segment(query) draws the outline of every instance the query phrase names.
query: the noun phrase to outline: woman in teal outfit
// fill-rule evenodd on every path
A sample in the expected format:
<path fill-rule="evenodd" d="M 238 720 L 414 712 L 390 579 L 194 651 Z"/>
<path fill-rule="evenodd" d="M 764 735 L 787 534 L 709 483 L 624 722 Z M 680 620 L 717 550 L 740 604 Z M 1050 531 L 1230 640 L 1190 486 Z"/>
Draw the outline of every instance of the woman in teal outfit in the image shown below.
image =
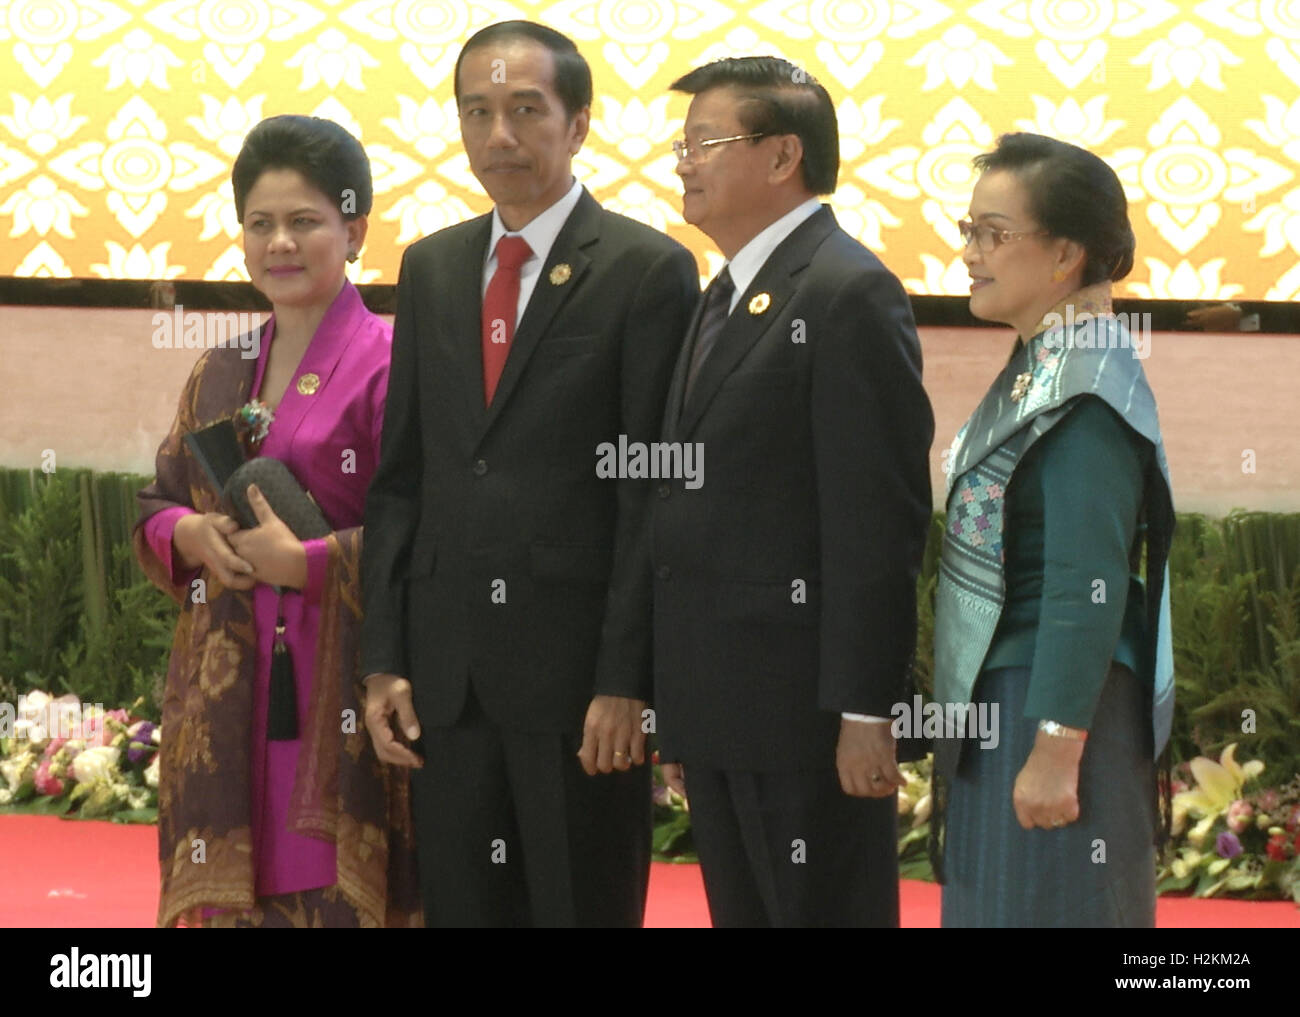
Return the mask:
<path fill-rule="evenodd" d="M 1121 182 L 1102 160 L 1083 149 L 1034 134 L 1010 134 L 974 162 L 981 172 L 962 231 L 974 316 L 1011 325 L 1019 334 L 1009 361 L 954 442 L 936 609 L 935 694 L 940 703 L 974 703 L 997 717 L 997 737 L 982 744 L 954 729 L 936 743 L 936 773 L 944 820 L 944 926 L 1153 926 L 1155 845 L 1158 824 L 1155 761 L 1167 739 L 1173 698 L 1165 563 L 1173 519 L 1169 481 L 1153 397 L 1141 367 L 1150 346 L 1111 314 L 1110 287 L 1133 267 L 1134 241 Z M 1136 575 L 1146 547 L 1147 582 Z"/>

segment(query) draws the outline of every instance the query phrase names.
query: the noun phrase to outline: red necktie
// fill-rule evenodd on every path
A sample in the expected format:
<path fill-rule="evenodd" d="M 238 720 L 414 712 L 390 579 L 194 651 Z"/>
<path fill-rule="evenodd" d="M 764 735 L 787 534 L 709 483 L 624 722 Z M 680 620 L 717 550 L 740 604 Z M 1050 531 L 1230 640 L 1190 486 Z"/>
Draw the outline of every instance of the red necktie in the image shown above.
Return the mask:
<path fill-rule="evenodd" d="M 485 393 L 485 404 L 490 405 L 505 365 L 515 327 L 520 287 L 520 266 L 533 253 L 523 237 L 502 235 L 496 247 L 497 267 L 486 289 L 482 307 L 482 347 Z"/>

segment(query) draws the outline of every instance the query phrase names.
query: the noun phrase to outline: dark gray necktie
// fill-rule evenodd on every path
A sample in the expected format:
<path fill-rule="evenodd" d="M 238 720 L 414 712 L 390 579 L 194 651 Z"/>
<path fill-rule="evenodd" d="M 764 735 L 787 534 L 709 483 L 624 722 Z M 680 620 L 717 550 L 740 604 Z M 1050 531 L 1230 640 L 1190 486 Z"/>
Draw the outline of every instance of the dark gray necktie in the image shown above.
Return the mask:
<path fill-rule="evenodd" d="M 689 398 L 696 378 L 702 364 L 716 343 L 730 313 L 730 304 L 735 288 L 728 270 L 725 266 L 709 286 L 704 298 L 704 304 L 689 366 L 684 401 Z"/>

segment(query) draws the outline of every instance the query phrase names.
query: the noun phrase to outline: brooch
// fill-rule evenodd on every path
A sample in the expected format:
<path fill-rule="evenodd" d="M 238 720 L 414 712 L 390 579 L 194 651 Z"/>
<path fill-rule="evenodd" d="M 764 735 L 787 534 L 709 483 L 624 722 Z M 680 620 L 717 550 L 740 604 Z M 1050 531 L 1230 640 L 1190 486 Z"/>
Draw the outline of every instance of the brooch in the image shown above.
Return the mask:
<path fill-rule="evenodd" d="M 1019 402 L 1028 392 L 1032 383 L 1032 374 L 1029 372 L 1025 372 L 1018 375 L 1015 380 L 1010 395 L 1011 402 Z"/>
<path fill-rule="evenodd" d="M 235 411 L 234 420 L 237 430 L 242 431 L 250 443 L 255 446 L 265 438 L 274 419 L 274 414 L 268 405 L 255 399 Z"/>
<path fill-rule="evenodd" d="M 566 263 L 559 263 L 553 267 L 549 275 L 549 280 L 551 284 L 557 286 L 562 285 L 570 279 L 572 272 L 571 267 Z"/>
<path fill-rule="evenodd" d="M 754 296 L 748 304 L 748 310 L 751 315 L 761 315 L 767 310 L 770 305 L 771 299 L 769 293 L 763 292 Z"/>
<path fill-rule="evenodd" d="M 305 373 L 299 377 L 297 384 L 297 391 L 303 395 L 312 395 L 319 389 L 320 383 L 320 379 L 318 375 L 314 373 Z"/>

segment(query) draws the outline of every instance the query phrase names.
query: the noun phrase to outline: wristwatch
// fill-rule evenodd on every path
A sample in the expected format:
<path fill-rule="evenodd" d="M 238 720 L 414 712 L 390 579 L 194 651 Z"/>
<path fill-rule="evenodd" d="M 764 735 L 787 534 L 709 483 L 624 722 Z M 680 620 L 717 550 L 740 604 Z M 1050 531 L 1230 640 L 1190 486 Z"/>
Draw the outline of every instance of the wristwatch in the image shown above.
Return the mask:
<path fill-rule="evenodd" d="M 1085 729 L 1072 728 L 1051 720 L 1039 720 L 1038 730 L 1050 736 L 1067 738 L 1079 741 L 1087 741 L 1088 733 Z"/>

